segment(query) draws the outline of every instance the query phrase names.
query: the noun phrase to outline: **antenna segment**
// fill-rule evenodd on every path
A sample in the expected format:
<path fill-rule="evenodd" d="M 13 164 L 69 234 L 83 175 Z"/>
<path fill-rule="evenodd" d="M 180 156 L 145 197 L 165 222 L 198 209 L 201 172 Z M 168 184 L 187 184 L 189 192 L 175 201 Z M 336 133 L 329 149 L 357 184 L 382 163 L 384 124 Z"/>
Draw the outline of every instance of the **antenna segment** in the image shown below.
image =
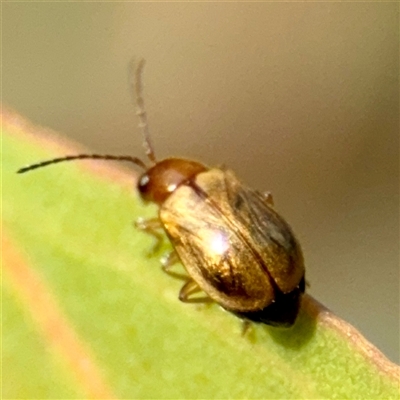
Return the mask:
<path fill-rule="evenodd" d="M 146 170 L 147 168 L 143 161 L 138 158 L 129 156 L 116 156 L 110 155 L 88 154 L 81 154 L 77 155 L 71 155 L 44 161 L 35 164 L 29 165 L 18 170 L 17 173 L 24 173 L 35 169 L 62 162 L 69 161 L 87 159 L 95 159 L 110 160 L 125 161 L 133 163 Z"/>
<path fill-rule="evenodd" d="M 143 91 L 142 76 L 145 63 L 145 59 L 140 59 L 137 64 L 133 59 L 130 64 L 130 80 L 131 92 L 135 103 L 137 107 L 137 111 L 136 113 L 140 120 L 139 127 L 141 128 L 144 140 L 144 144 L 145 152 L 149 160 L 155 164 L 157 163 L 148 128 L 147 115 L 145 108 L 144 100 L 143 95 Z"/>

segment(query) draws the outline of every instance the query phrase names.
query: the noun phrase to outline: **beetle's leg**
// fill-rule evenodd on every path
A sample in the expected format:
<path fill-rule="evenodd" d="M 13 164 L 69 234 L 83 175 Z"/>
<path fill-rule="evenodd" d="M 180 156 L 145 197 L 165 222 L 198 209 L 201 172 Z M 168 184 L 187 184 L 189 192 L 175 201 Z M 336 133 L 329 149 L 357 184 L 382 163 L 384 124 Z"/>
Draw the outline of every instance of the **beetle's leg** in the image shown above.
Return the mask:
<path fill-rule="evenodd" d="M 139 218 L 135 223 L 136 228 L 145 232 L 155 237 L 156 241 L 152 248 L 151 248 L 149 252 L 149 256 L 155 254 L 160 248 L 162 244 L 164 236 L 158 231 L 163 227 L 161 222 L 158 218 L 154 218 L 148 219 Z"/>
<path fill-rule="evenodd" d="M 242 322 L 242 336 L 244 336 L 248 333 L 252 326 L 252 322 L 251 321 L 247 319 L 243 319 Z"/>
<path fill-rule="evenodd" d="M 161 260 L 162 270 L 167 274 L 170 276 L 174 277 L 174 278 L 186 281 L 188 280 L 188 275 L 181 273 L 176 272 L 171 270 L 172 269 L 171 267 L 180 261 L 176 251 L 175 252 L 174 250 L 163 256 Z"/>
<path fill-rule="evenodd" d="M 271 192 L 267 191 L 265 192 L 262 193 L 262 194 L 264 198 L 264 199 L 269 206 L 274 206 L 273 196 Z"/>
<path fill-rule="evenodd" d="M 194 280 L 190 279 L 183 285 L 179 293 L 179 300 L 183 302 L 190 303 L 207 303 L 212 302 L 211 298 L 206 296 L 202 297 L 198 297 L 190 298 L 193 294 L 200 292 L 201 290 L 197 283 Z"/>

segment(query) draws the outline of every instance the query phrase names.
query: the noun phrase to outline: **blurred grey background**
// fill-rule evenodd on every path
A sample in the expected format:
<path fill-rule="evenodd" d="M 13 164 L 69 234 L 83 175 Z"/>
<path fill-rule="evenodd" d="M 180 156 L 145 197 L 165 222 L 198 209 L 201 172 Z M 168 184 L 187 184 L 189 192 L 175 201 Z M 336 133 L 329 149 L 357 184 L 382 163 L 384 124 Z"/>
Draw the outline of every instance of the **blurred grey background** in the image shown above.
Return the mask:
<path fill-rule="evenodd" d="M 127 83 L 128 63 L 132 56 L 143 56 L 147 61 L 144 77 L 150 128 L 158 156 L 180 155 L 200 160 L 209 165 L 228 164 L 249 186 L 274 193 L 276 207 L 291 224 L 303 245 L 311 294 L 341 317 L 353 324 L 392 360 L 399 361 L 399 3 L 99 3 L 6 3 L 2 3 L 2 102 L 35 122 L 70 136 L 98 152 L 142 155 L 141 140 Z"/>

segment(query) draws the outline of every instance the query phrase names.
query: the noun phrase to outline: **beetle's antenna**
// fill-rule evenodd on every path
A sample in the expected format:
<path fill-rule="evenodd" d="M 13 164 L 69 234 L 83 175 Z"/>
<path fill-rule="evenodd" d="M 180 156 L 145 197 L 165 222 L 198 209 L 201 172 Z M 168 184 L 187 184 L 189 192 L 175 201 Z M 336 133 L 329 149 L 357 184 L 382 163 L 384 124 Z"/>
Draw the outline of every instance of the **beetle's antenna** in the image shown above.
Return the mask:
<path fill-rule="evenodd" d="M 133 163 L 138 166 L 146 170 L 147 168 L 144 162 L 138 158 L 129 156 L 116 156 L 110 155 L 88 154 L 79 154 L 77 155 L 71 155 L 44 161 L 34 164 L 29 165 L 18 170 L 17 173 L 24 173 L 35 169 L 62 162 L 69 161 L 87 159 L 99 159 L 104 160 L 125 161 Z"/>
<path fill-rule="evenodd" d="M 141 128 L 144 140 L 144 144 L 145 152 L 150 161 L 156 164 L 157 162 L 155 155 L 153 146 L 152 145 L 148 128 L 147 115 L 145 108 L 144 100 L 143 95 L 143 90 L 142 75 L 145 63 L 145 59 L 140 59 L 137 63 L 133 59 L 130 63 L 129 76 L 131 92 L 132 96 L 137 108 L 137 112 L 136 113 L 139 118 L 139 127 Z"/>

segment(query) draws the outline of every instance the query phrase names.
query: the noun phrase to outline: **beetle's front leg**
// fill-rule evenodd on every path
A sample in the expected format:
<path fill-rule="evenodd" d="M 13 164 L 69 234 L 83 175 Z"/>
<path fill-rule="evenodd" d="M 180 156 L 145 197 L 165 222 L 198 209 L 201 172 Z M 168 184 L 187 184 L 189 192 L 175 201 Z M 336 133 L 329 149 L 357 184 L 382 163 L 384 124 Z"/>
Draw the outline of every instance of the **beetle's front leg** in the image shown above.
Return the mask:
<path fill-rule="evenodd" d="M 150 248 L 149 254 L 150 256 L 155 254 L 160 248 L 164 239 L 163 235 L 159 232 L 163 227 L 161 222 L 158 218 L 154 218 L 148 219 L 139 218 L 134 224 L 136 228 L 147 233 L 152 236 L 157 240 L 151 249 Z"/>
<path fill-rule="evenodd" d="M 189 279 L 182 287 L 179 293 L 179 300 L 186 303 L 209 303 L 214 301 L 209 297 L 207 296 L 201 297 L 190 297 L 193 295 L 203 290 L 201 290 L 201 289 L 195 281 L 191 279 Z"/>

